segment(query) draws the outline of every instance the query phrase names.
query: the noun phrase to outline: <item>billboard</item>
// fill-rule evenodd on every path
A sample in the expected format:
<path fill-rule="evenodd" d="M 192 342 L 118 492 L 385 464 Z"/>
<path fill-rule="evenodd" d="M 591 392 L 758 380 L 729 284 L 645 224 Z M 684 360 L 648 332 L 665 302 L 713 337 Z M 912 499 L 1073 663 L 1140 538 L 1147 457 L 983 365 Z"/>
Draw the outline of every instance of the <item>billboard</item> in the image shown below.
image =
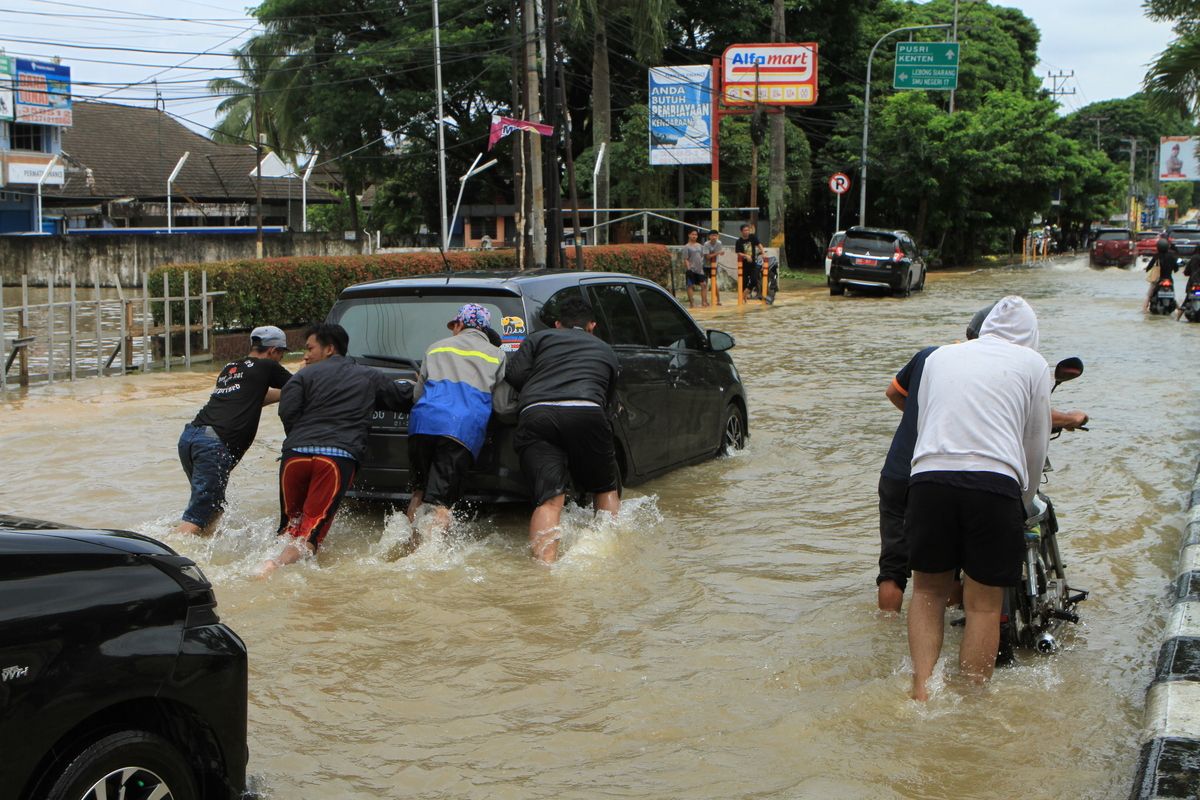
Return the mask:
<path fill-rule="evenodd" d="M 651 165 L 710 164 L 712 140 L 712 70 L 710 66 L 652 67 L 649 72 L 649 153 Z"/>
<path fill-rule="evenodd" d="M 722 56 L 723 88 L 722 95 L 726 105 L 751 105 L 757 102 L 774 105 L 805 106 L 816 104 L 818 91 L 817 76 L 817 43 L 795 44 L 774 43 L 768 44 L 741 44 L 728 47 Z"/>
<path fill-rule="evenodd" d="M 15 119 L 19 122 L 61 126 L 72 126 L 70 67 L 48 62 L 39 62 L 17 58 L 15 62 Z"/>
<path fill-rule="evenodd" d="M 14 113 L 13 76 L 16 61 L 11 57 L 0 55 L 0 121 L 12 121 Z"/>
<path fill-rule="evenodd" d="M 1191 181 L 1200 180 L 1200 165 L 1197 158 L 1197 139 L 1192 137 L 1174 136 L 1160 138 L 1159 169 L 1159 180 L 1164 182 L 1173 181 Z"/>

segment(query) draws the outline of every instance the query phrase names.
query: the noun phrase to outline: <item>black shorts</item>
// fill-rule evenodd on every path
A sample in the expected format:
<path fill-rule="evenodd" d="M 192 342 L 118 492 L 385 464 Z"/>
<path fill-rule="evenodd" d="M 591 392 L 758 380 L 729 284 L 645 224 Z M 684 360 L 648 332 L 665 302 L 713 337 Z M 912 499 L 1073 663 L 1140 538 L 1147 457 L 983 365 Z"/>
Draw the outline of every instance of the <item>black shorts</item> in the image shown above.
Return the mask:
<path fill-rule="evenodd" d="M 524 474 L 531 485 L 534 503 L 538 505 L 567 492 L 569 488 L 594 494 L 617 490 L 618 476 L 611 424 L 602 408 L 591 406 L 533 406 L 521 412 L 514 441 Z"/>
<path fill-rule="evenodd" d="M 424 492 L 424 502 L 449 508 L 461 499 L 464 480 L 474 464 L 474 459 L 469 449 L 456 440 L 443 436 L 414 434 L 408 437 L 408 448 L 410 471 L 409 492 Z"/>
<path fill-rule="evenodd" d="M 701 285 L 707 281 L 707 275 L 700 273 L 696 273 L 690 270 L 686 270 L 686 285 L 692 287 Z"/>
<path fill-rule="evenodd" d="M 946 572 L 960 567 L 967 576 L 982 584 L 1003 587 L 1019 584 L 1024 556 L 1024 511 L 1021 499 L 991 492 L 927 482 L 916 482 L 909 487 L 905 524 L 905 534 L 910 548 L 909 565 L 913 571 L 932 573 Z"/>

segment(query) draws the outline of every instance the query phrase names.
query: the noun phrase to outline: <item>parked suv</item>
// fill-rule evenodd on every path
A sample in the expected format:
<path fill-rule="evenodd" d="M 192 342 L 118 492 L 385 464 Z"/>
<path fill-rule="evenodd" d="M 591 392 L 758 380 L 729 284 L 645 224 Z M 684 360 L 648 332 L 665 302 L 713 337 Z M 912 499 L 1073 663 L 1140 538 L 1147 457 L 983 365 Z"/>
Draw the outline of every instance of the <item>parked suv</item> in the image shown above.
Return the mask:
<path fill-rule="evenodd" d="M 1132 234 L 1128 228 L 1102 228 L 1097 230 L 1093 239 L 1090 254 L 1090 261 L 1093 266 L 1102 266 L 1117 265 L 1123 267 L 1129 266 L 1134 260 L 1136 255 L 1135 242 Z"/>
<path fill-rule="evenodd" d="M 446 324 L 464 302 L 477 302 L 487 307 L 509 353 L 518 349 L 529 334 L 553 325 L 558 305 L 569 297 L 582 297 L 597 310 L 596 335 L 613 346 L 620 363 L 619 406 L 614 422 L 617 459 L 623 485 L 634 485 L 673 469 L 743 447 L 748 436 L 746 395 L 736 368 L 728 352 L 734 345 L 733 337 L 717 330 L 703 331 L 670 295 L 650 280 L 618 273 L 537 270 L 520 273 L 463 273 L 385 280 L 345 288 L 327 318 L 349 331 L 349 356 L 395 377 L 415 377 L 428 345 L 447 335 Z M 358 498 L 398 501 L 408 498 L 407 413 L 376 410 L 365 456 L 349 494 Z M 492 419 L 483 449 L 464 490 L 468 499 L 489 502 L 521 502 L 530 499 L 512 443 L 516 419 Z"/>
<path fill-rule="evenodd" d="M 1200 243 L 1200 228 L 1191 226 L 1171 226 L 1168 230 L 1168 236 L 1178 256 L 1183 259 L 1189 258 L 1196 253 Z"/>
<path fill-rule="evenodd" d="M 888 289 L 894 294 L 906 297 L 914 290 L 923 290 L 926 276 L 926 266 L 912 237 L 906 231 L 858 227 L 847 229 L 844 241 L 835 246 L 830 265 L 828 284 L 831 295 L 842 295 L 847 287 Z"/>
<path fill-rule="evenodd" d="M 0 515 L 0 738 L 4 752 L 0 762 L 0 796 L 17 800 L 93 800 L 105 798 L 193 800 L 243 797 L 247 756 L 247 652 L 241 640 L 218 619 L 211 585 L 194 563 L 157 541 L 135 533 L 84 528 Z"/>

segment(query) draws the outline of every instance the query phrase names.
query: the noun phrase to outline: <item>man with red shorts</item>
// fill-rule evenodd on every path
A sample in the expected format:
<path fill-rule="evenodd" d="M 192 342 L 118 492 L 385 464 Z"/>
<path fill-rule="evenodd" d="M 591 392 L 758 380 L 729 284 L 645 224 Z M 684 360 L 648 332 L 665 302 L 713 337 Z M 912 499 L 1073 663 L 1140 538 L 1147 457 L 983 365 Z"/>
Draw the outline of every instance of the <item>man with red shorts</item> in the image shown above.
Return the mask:
<path fill-rule="evenodd" d="M 260 575 L 267 578 L 277 568 L 315 552 L 322 543 L 365 450 L 372 412 L 378 407 L 404 411 L 412 406 L 412 385 L 408 382 L 393 382 L 376 369 L 359 365 L 346 357 L 350 337 L 340 325 L 322 323 L 306 330 L 305 367 L 284 386 L 278 410 L 286 433 L 280 476 L 281 522 L 277 534 L 287 542 L 278 556 L 263 563 Z"/>

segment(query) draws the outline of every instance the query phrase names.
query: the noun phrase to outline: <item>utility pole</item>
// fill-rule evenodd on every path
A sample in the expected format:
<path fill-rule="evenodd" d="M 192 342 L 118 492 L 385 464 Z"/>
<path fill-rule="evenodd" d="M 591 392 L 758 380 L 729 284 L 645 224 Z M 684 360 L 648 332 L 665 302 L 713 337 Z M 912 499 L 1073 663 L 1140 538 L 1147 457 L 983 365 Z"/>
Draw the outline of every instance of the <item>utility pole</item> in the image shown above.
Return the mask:
<path fill-rule="evenodd" d="M 1137 137 L 1121 138 L 1122 142 L 1127 144 L 1130 158 L 1130 173 L 1129 196 L 1127 200 L 1127 218 L 1129 222 L 1129 226 L 1131 230 L 1136 229 L 1136 221 L 1134 218 L 1133 203 L 1133 199 L 1136 195 L 1135 168 L 1138 141 Z"/>
<path fill-rule="evenodd" d="M 778 241 L 779 267 L 782 269 L 787 267 L 785 242 L 786 204 L 786 117 L 780 108 L 770 118 L 770 171 L 768 181 L 768 201 L 770 220 L 769 243 L 773 245 Z M 772 20 L 771 39 L 772 43 L 782 43 L 786 41 L 785 17 L 783 0 L 774 0 Z M 684 205 L 681 199 L 680 206 Z"/>
<path fill-rule="evenodd" d="M 565 72 L 561 63 L 557 63 L 559 96 L 560 104 L 563 111 L 564 129 L 563 138 L 565 146 L 565 154 L 568 177 L 569 198 L 572 206 L 574 233 L 575 268 L 580 271 L 584 268 L 581 238 L 582 232 L 573 155 L 573 146 L 569 107 L 567 103 L 565 88 Z"/>
<path fill-rule="evenodd" d="M 262 208 L 262 179 L 261 168 L 262 156 L 261 107 L 261 97 L 260 93 L 256 87 L 254 99 L 254 118 L 256 165 L 256 225 L 257 229 L 256 238 L 256 259 L 262 259 L 264 255 Z"/>
<path fill-rule="evenodd" d="M 448 230 L 445 149 L 443 95 L 440 50 L 440 34 L 439 1 L 433 0 L 432 8 L 434 35 L 434 53 L 435 89 L 437 96 L 438 177 L 439 189 L 441 238 L 440 249 L 444 252 L 448 249 L 451 232 Z"/>
<path fill-rule="evenodd" d="M 1089 121 L 1095 122 L 1096 128 L 1096 149 L 1101 149 L 1101 134 L 1100 123 L 1109 119 L 1108 117 L 1095 116 L 1086 118 Z"/>
<path fill-rule="evenodd" d="M 959 9 L 959 0 L 954 0 L 953 23 L 951 38 L 953 42 L 957 43 L 957 36 Z M 955 104 L 956 90 L 951 88 L 949 99 L 949 113 L 952 114 L 955 112 Z"/>
<path fill-rule="evenodd" d="M 530 193 L 530 212 L 527 216 L 527 223 L 531 228 L 532 265 L 537 266 L 546 266 L 546 233 L 544 215 L 544 191 L 542 146 L 541 135 L 522 132 L 520 137 L 527 138 L 530 151 L 528 166 Z M 540 86 L 537 61 L 538 41 L 535 5 L 535 0 L 524 0 L 522 19 L 525 53 L 525 87 L 526 109 L 530 120 L 541 122 Z M 528 265 L 522 263 L 522 270 Z"/>
<path fill-rule="evenodd" d="M 1073 95 L 1077 93 L 1075 88 L 1068 90 L 1064 88 L 1067 80 L 1074 77 L 1074 69 L 1067 73 L 1060 70 L 1057 74 L 1053 73 L 1048 73 L 1046 77 L 1052 81 L 1052 88 L 1050 92 L 1051 96 L 1055 97 Z"/>
<path fill-rule="evenodd" d="M 557 25 L 558 0 L 544 0 L 546 61 L 544 65 L 546 109 L 544 122 L 553 128 L 550 145 L 544 151 L 544 172 L 547 231 L 546 240 L 546 267 L 559 268 L 561 259 L 561 184 L 559 167 L 560 113 L 558 102 L 557 82 L 558 46 L 556 29 Z"/>
<path fill-rule="evenodd" d="M 518 269 L 524 268 L 526 253 L 526 197 L 525 172 L 526 138 L 522 130 L 514 138 L 513 145 L 514 149 L 513 160 L 514 164 L 513 177 L 515 208 L 514 216 L 515 242 Z M 520 23 L 521 0 L 512 0 L 511 17 L 511 27 L 513 39 L 513 55 L 511 61 L 511 107 L 515 118 L 525 119 L 527 106 L 524 93 L 523 71 L 524 53 Z"/>

